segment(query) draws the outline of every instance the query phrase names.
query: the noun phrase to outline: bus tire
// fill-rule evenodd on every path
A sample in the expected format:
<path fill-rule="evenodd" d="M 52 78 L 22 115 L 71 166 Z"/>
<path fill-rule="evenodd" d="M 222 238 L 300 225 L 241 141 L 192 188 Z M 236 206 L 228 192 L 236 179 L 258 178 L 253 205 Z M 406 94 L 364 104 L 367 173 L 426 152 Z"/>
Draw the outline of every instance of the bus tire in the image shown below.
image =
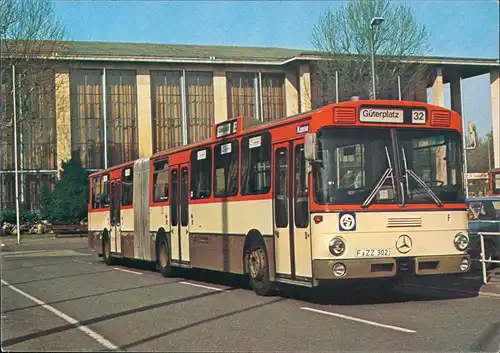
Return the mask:
<path fill-rule="evenodd" d="M 270 281 L 269 272 L 269 263 L 266 249 L 262 240 L 257 240 L 252 240 L 248 249 L 247 266 L 247 272 L 249 275 L 250 285 L 256 294 L 262 296 L 268 296 L 273 294 L 275 290 L 275 284 Z"/>
<path fill-rule="evenodd" d="M 157 258 L 156 260 L 158 269 L 164 277 L 172 277 L 174 274 L 174 269 L 171 263 L 171 255 L 170 248 L 168 244 L 167 239 L 163 234 L 158 240 L 157 245 Z"/>
<path fill-rule="evenodd" d="M 104 262 L 108 265 L 112 265 L 114 262 L 114 260 L 111 254 L 111 248 L 110 239 L 107 232 L 104 232 L 103 239 L 102 243 L 103 257 Z"/>

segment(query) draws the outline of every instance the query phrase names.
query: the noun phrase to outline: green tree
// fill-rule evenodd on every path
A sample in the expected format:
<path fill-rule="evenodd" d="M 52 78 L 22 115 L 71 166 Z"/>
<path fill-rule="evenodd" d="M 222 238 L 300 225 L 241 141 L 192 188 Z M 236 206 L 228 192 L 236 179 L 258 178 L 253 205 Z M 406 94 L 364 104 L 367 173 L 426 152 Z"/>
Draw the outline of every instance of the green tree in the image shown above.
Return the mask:
<path fill-rule="evenodd" d="M 401 89 L 403 98 L 413 93 L 416 78 L 425 72 L 425 66 L 410 61 L 408 57 L 425 55 L 430 51 L 429 40 L 429 33 L 424 25 L 418 23 L 412 14 L 410 8 L 400 4 L 395 4 L 387 0 L 351 0 L 336 11 L 330 9 L 320 16 L 313 29 L 311 40 L 314 47 L 325 54 L 326 60 L 320 61 L 318 65 L 318 78 L 324 89 L 331 91 L 335 81 L 335 71 L 339 76 L 339 91 L 364 98 L 373 97 L 372 90 L 371 67 L 371 40 L 372 32 L 370 22 L 373 17 L 384 17 L 384 22 L 373 29 L 373 44 L 376 55 L 376 81 L 377 97 L 383 97 L 397 86 L 397 77 L 401 75 Z"/>
<path fill-rule="evenodd" d="M 55 182 L 54 190 L 46 189 L 42 192 L 41 207 L 41 217 L 53 223 L 75 224 L 87 217 L 87 207 L 89 199 L 89 190 L 88 171 L 82 167 L 81 161 L 77 158 L 72 158 L 71 160 L 62 163 L 62 167 L 61 178 Z"/>

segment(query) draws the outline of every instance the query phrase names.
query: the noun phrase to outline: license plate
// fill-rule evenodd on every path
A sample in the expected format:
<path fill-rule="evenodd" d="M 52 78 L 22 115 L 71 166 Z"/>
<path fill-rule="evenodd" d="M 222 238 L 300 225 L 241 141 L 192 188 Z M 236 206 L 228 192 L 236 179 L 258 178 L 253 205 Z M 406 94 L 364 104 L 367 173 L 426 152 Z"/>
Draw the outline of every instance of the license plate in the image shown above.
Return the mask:
<path fill-rule="evenodd" d="M 359 257 L 379 257 L 390 256 L 390 249 L 388 248 L 381 248 L 377 249 L 356 249 L 356 256 Z"/>

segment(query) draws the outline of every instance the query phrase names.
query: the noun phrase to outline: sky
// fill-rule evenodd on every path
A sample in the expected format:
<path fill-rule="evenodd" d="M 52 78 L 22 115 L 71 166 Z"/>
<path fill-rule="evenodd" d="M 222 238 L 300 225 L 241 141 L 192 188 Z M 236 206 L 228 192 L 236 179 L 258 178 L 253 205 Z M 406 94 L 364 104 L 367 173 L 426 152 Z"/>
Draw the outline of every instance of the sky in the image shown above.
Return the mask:
<path fill-rule="evenodd" d="M 68 40 L 132 42 L 179 44 L 252 46 L 303 49 L 313 49 L 310 40 L 311 31 L 319 16 L 329 8 L 335 10 L 341 7 L 345 1 L 270 1 L 208 1 L 118 0 L 54 0 L 56 15 L 66 28 Z M 431 34 L 430 42 L 433 56 L 499 59 L 500 30 L 499 25 L 500 2 L 496 0 L 392 0 L 392 2 L 409 6 L 413 14 L 419 22 L 425 25 Z M 476 123 L 479 136 L 485 135 L 491 128 L 490 78 L 488 74 L 463 80 L 464 116 L 467 122 Z M 450 108 L 449 86 L 445 85 L 445 105 Z"/>

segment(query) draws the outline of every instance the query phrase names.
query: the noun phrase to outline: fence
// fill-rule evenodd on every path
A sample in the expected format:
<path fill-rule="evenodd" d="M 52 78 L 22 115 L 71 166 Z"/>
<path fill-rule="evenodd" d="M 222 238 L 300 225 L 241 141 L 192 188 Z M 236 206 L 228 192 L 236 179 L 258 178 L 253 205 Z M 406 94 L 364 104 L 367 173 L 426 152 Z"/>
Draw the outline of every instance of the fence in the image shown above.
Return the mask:
<path fill-rule="evenodd" d="M 486 260 L 485 255 L 484 235 L 485 236 L 500 236 L 500 232 L 479 232 L 478 235 L 480 236 L 481 248 L 481 260 L 483 277 L 483 281 L 486 285 L 488 282 L 488 276 L 486 268 L 486 263 L 493 263 L 500 264 L 500 260 Z"/>

